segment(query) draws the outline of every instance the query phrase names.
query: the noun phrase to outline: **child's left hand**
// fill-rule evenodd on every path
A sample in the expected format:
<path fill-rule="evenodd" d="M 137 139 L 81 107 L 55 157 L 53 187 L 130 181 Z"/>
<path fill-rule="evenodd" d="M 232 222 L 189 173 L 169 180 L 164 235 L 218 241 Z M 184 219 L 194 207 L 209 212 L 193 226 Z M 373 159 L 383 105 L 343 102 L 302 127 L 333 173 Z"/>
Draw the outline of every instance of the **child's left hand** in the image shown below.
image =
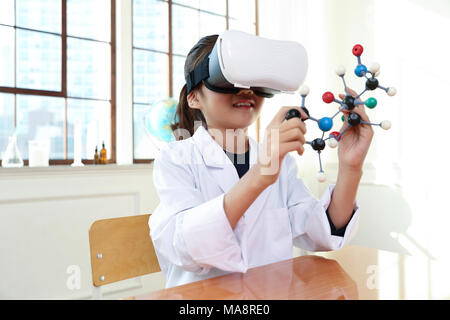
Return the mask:
<path fill-rule="evenodd" d="M 339 167 L 346 170 L 355 171 L 361 171 L 366 156 L 371 143 L 374 132 L 372 125 L 364 124 L 359 124 L 358 126 L 349 128 L 340 139 L 338 150 Z M 352 111 L 356 113 L 366 122 L 370 122 L 365 110 L 365 104 L 357 105 Z M 341 133 L 348 125 L 347 118 L 351 111 L 343 110 L 345 117 L 345 121 L 340 131 Z M 350 94 L 354 97 L 356 97 L 357 93 L 351 89 L 348 89 Z M 342 94 L 339 94 L 340 99 L 344 99 L 346 95 Z"/>

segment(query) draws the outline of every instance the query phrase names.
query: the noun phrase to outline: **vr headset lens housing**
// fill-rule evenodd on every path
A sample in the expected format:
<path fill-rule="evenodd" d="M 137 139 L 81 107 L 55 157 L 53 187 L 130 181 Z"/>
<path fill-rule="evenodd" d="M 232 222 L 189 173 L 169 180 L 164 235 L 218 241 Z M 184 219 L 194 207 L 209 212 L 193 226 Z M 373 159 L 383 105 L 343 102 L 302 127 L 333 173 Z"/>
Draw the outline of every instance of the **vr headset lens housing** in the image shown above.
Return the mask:
<path fill-rule="evenodd" d="M 212 85 L 206 79 L 202 81 L 208 89 L 209 89 L 216 92 L 222 93 L 233 94 L 237 94 L 243 88 L 233 87 L 223 88 Z M 275 95 L 274 94 L 263 92 L 265 91 L 261 91 L 254 89 L 256 88 L 249 88 L 257 95 L 266 98 L 271 98 Z"/>
<path fill-rule="evenodd" d="M 294 93 L 303 82 L 307 71 L 307 59 L 306 50 L 298 42 L 271 40 L 238 31 L 226 31 L 219 36 L 213 50 L 188 74 L 187 83 L 188 93 L 194 89 L 197 85 L 203 82 L 207 88 L 213 91 L 223 93 L 236 93 L 243 89 L 251 89 L 256 94 L 263 97 L 271 97 L 277 93 Z"/>

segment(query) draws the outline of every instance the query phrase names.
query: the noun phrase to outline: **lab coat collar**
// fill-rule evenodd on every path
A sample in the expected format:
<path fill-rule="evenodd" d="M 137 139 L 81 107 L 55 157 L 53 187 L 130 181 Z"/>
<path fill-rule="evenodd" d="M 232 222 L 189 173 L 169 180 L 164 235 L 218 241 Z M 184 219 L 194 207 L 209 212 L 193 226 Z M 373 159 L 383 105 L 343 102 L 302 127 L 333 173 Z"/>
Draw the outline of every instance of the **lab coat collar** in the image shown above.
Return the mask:
<path fill-rule="evenodd" d="M 231 161 L 225 153 L 222 148 L 211 136 L 207 130 L 203 126 L 199 126 L 193 135 L 193 139 L 194 143 L 200 151 L 205 162 L 208 167 L 222 168 L 229 165 L 233 165 Z M 249 136 L 250 158 L 249 157 L 250 164 L 250 168 L 257 160 L 259 143 Z"/>
<path fill-rule="evenodd" d="M 239 180 L 238 174 L 232 162 L 225 153 L 220 145 L 213 139 L 209 133 L 203 126 L 199 126 L 192 137 L 195 144 L 202 156 L 205 164 L 209 168 L 209 172 L 213 178 L 224 192 L 228 192 Z M 249 169 L 257 161 L 258 149 L 258 142 L 257 142 L 249 136 L 250 156 L 250 162 Z"/>

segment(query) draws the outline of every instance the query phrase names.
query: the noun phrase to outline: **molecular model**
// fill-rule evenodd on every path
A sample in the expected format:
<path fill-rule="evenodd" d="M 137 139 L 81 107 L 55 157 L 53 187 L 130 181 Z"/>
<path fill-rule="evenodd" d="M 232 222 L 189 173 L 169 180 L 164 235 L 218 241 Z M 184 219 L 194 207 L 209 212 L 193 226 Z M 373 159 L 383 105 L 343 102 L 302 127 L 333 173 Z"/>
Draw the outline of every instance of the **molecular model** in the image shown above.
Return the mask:
<path fill-rule="evenodd" d="M 307 117 L 305 120 L 309 119 L 315 121 L 323 133 L 321 138 L 317 138 L 312 141 L 305 141 L 318 153 L 320 169 L 317 175 L 317 181 L 322 182 L 326 181 L 326 176 L 323 171 L 321 157 L 320 158 L 321 151 L 325 148 L 326 140 L 329 147 L 335 148 L 347 130 L 351 127 L 355 127 L 361 124 L 365 124 L 379 126 L 386 130 L 390 129 L 391 125 L 390 121 L 385 120 L 378 124 L 364 121 L 357 113 L 351 111 L 358 105 L 364 105 L 372 110 L 377 105 L 377 101 L 374 97 L 369 98 L 365 101 L 358 100 L 367 90 L 372 91 L 379 88 L 385 91 L 390 96 L 396 95 L 396 89 L 392 87 L 385 88 L 381 86 L 376 78 L 379 74 L 380 65 L 374 62 L 368 69 L 365 65 L 361 63 L 361 55 L 363 52 L 363 47 L 358 44 L 353 47 L 352 52 L 357 58 L 358 62 L 354 72 L 359 78 L 366 77 L 365 89 L 355 97 L 350 94 L 344 79 L 345 71 L 345 66 L 338 66 L 335 71 L 338 76 L 342 78 L 345 90 L 345 98 L 341 101 L 336 99 L 332 92 L 325 92 L 322 96 L 322 100 L 328 104 L 336 101 L 340 106 L 339 111 L 331 117 L 324 117 L 320 119 L 316 119 L 310 115 L 308 110 L 305 106 L 305 99 L 309 92 L 309 88 L 305 86 L 300 87 L 300 94 L 302 98 L 301 109 L 306 113 Z M 333 128 L 333 119 L 344 110 L 350 111 L 347 121 L 349 125 L 341 132 L 334 131 L 330 133 L 328 137 L 324 139 L 325 133 Z M 292 109 L 287 112 L 285 119 L 288 120 L 293 117 L 301 117 L 300 112 L 296 109 Z M 340 118 L 345 121 L 344 115 Z"/>

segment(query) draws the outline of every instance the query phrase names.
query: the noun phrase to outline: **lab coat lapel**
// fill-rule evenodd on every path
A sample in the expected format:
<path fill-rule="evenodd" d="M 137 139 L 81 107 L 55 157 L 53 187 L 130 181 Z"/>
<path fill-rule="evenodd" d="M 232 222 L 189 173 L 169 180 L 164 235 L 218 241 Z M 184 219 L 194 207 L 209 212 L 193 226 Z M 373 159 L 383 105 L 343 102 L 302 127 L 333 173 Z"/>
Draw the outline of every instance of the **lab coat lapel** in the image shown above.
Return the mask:
<path fill-rule="evenodd" d="M 239 181 L 239 177 L 233 164 L 218 143 L 213 139 L 209 133 L 203 126 L 199 126 L 193 136 L 194 143 L 200 152 L 207 168 L 214 181 L 216 181 L 225 194 Z"/>
<path fill-rule="evenodd" d="M 193 136 L 194 143 L 200 152 L 210 175 L 218 184 L 225 194 L 239 181 L 239 177 L 233 164 L 220 146 L 214 140 L 209 133 L 204 127 L 200 126 Z M 258 214 L 267 204 L 272 189 L 272 185 L 264 190 L 252 204 L 246 214 L 252 220 L 257 218 Z M 250 168 L 257 162 L 259 146 L 258 142 L 249 137 L 250 153 L 249 162 L 250 160 Z"/>

